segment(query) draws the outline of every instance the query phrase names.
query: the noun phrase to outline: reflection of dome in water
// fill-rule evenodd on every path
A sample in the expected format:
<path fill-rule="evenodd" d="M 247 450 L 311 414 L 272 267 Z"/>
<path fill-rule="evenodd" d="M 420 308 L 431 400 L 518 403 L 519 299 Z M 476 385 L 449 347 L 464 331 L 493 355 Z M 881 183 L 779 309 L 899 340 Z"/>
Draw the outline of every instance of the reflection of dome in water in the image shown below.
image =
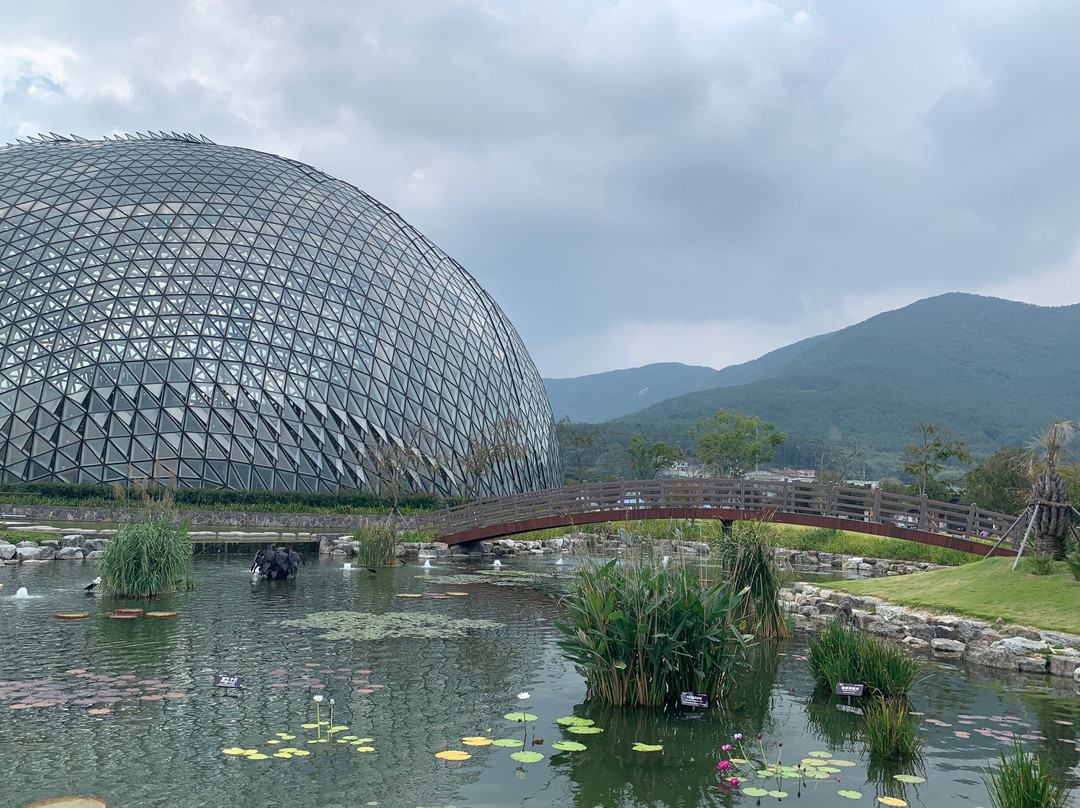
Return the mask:
<path fill-rule="evenodd" d="M 484 493 L 547 487 L 561 478 L 549 404 L 534 364 L 502 311 L 461 267 L 390 210 L 355 188 L 292 160 L 179 136 L 92 142 L 61 140 L 0 148 L 0 480 L 55 480 L 86 482 L 175 477 L 181 485 L 265 489 L 330 489 L 373 486 L 371 448 L 380 445 L 417 446 L 425 459 L 412 472 L 425 489 L 445 494 L 462 491 L 462 456 L 508 423 L 517 423 L 524 456 L 498 462 L 478 488 Z"/>

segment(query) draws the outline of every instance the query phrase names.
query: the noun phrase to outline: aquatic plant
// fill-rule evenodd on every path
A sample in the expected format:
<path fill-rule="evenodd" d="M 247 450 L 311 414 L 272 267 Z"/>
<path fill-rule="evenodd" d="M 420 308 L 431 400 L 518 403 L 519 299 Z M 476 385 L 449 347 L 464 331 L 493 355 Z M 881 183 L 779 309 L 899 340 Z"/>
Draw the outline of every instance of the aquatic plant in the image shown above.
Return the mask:
<path fill-rule="evenodd" d="M 990 767 L 983 779 L 988 791 L 989 799 L 993 808 L 1059 808 L 1065 805 L 1068 793 L 1058 780 L 1046 758 L 1041 755 L 1025 751 L 1021 739 L 1014 737 L 1012 754 L 1008 757 L 1001 750 L 999 763 Z"/>
<path fill-rule="evenodd" d="M 586 563 L 576 572 L 570 591 L 564 599 L 568 620 L 555 626 L 565 635 L 559 644 L 586 679 L 588 696 L 615 705 L 658 706 L 675 702 L 683 691 L 705 692 L 721 700 L 729 671 L 744 660 L 751 637 L 738 631 L 736 616 L 743 596 L 726 583 L 707 585 L 692 569 L 655 566 L 643 560 L 621 564 L 614 560 L 603 564 Z"/>
<path fill-rule="evenodd" d="M 396 549 L 397 545 L 397 532 L 392 523 L 373 523 L 361 526 L 353 534 L 353 538 L 357 543 L 359 566 L 368 567 L 393 566 L 397 563 Z"/>
<path fill-rule="evenodd" d="M 839 682 L 863 683 L 871 693 L 887 698 L 906 696 L 920 671 L 920 663 L 907 655 L 901 650 L 844 625 L 834 620 L 819 634 L 809 639 L 807 650 L 807 661 L 817 684 L 833 691 Z"/>
<path fill-rule="evenodd" d="M 748 593 L 739 606 L 738 616 L 752 625 L 756 636 L 782 638 L 789 636 L 789 630 L 778 598 L 783 581 L 775 560 L 778 532 L 776 526 L 764 520 L 734 522 L 730 531 L 719 540 L 718 545 L 722 565 L 733 587 L 737 590 L 748 589 Z"/>
<path fill-rule="evenodd" d="M 879 698 L 873 698 L 864 711 L 865 719 L 865 741 L 871 756 L 894 759 L 909 759 L 919 755 L 925 740 L 920 732 L 917 718 L 910 713 L 910 706 L 905 698 Z"/>
<path fill-rule="evenodd" d="M 282 621 L 281 626 L 318 630 L 322 639 L 361 641 L 402 638 L 439 639 L 468 636 L 469 631 L 503 628 L 504 624 L 489 620 L 475 619 L 454 619 L 442 615 L 419 612 L 393 612 L 378 615 L 364 612 L 338 611 L 311 613 L 300 619 Z"/>
<path fill-rule="evenodd" d="M 105 590 L 111 593 L 129 597 L 146 597 L 175 591 L 187 583 L 191 553 L 191 546 L 187 533 L 187 524 L 176 525 L 163 516 L 152 521 L 146 520 L 122 524 L 108 545 L 101 560 L 100 573 Z"/>

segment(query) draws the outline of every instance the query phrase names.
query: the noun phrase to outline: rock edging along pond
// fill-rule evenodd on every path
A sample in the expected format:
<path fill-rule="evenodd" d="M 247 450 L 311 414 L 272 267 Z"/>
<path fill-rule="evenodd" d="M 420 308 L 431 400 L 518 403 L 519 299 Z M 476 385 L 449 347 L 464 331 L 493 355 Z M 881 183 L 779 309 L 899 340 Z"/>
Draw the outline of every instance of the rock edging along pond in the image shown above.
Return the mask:
<path fill-rule="evenodd" d="M 951 615 L 940 615 L 893 605 L 878 598 L 856 596 L 805 583 L 797 583 L 780 593 L 782 605 L 795 615 L 796 623 L 811 629 L 819 628 L 835 619 L 843 619 L 857 629 L 896 641 L 911 651 L 925 653 L 940 661 L 962 661 L 969 664 L 1015 672 L 1067 677 L 1080 684 L 1080 636 L 1005 624 L 1000 619 L 994 623 Z"/>

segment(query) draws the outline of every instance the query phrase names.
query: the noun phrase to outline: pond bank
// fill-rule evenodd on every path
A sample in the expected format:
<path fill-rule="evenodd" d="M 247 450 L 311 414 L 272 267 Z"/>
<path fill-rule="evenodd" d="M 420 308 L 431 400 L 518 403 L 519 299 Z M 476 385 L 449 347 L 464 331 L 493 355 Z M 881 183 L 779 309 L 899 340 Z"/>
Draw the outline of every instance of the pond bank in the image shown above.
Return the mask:
<path fill-rule="evenodd" d="M 992 622 L 950 615 L 938 615 L 926 610 L 903 608 L 874 597 L 857 596 L 807 583 L 797 583 L 781 592 L 782 605 L 795 616 L 796 624 L 812 629 L 820 628 L 835 619 L 843 619 L 857 629 L 896 641 L 911 651 L 928 654 L 938 661 L 958 661 L 994 669 L 1067 678 L 1080 683 L 1080 636 L 1066 633 L 1005 624 L 1003 619 Z"/>

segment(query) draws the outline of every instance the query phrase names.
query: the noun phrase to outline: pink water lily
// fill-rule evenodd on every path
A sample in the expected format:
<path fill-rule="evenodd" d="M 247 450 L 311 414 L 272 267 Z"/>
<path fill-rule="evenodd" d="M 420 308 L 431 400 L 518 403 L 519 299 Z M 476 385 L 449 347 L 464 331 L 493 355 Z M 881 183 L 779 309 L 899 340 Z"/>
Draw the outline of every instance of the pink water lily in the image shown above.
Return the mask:
<path fill-rule="evenodd" d="M 731 765 L 730 761 L 726 760 L 721 760 L 718 764 L 718 769 L 721 771 L 727 771 Z"/>

